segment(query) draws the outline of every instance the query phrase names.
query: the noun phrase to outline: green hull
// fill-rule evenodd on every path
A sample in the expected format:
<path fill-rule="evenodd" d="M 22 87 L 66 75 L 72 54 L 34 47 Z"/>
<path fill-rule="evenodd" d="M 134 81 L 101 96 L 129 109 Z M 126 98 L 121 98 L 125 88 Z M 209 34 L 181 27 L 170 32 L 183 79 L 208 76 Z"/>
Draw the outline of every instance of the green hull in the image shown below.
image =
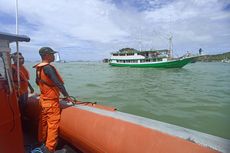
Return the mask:
<path fill-rule="evenodd" d="M 175 60 L 163 62 L 147 63 L 108 63 L 112 66 L 125 67 L 136 67 L 145 68 L 149 67 L 156 68 L 181 68 L 187 64 L 192 62 L 193 61 L 195 57 L 189 57 L 191 58 L 187 58 Z"/>

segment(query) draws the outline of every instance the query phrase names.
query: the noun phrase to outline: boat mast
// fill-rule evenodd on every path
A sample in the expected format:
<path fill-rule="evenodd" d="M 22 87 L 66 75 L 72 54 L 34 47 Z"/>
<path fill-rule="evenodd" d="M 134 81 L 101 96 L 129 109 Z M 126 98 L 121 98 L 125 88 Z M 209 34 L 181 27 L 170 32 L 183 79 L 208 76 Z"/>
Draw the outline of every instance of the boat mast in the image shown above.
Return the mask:
<path fill-rule="evenodd" d="M 15 8 L 16 6 L 16 34 L 18 34 L 18 0 L 16 0 L 15 3 L 16 3 Z M 17 42 L 17 41 L 16 40 L 16 42 Z"/>
<path fill-rule="evenodd" d="M 142 51 L 142 27 L 140 27 L 139 40 L 139 50 Z"/>
<path fill-rule="evenodd" d="M 172 38 L 173 38 L 172 34 L 170 34 L 169 39 L 169 57 L 172 58 L 173 58 L 173 49 Z"/>
<path fill-rule="evenodd" d="M 173 39 L 172 30 L 172 9 L 170 9 L 170 15 L 169 20 L 170 18 L 169 25 L 169 39 L 168 37 L 169 41 L 169 58 L 171 58 L 172 60 L 173 56 L 173 48 L 172 37 Z"/>

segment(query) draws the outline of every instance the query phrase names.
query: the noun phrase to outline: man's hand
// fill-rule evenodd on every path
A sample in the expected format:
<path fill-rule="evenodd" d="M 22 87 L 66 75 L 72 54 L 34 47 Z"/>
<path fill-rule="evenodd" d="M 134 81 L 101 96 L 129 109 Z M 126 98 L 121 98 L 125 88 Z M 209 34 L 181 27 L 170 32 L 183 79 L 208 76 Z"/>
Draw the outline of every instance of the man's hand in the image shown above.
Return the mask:
<path fill-rule="evenodd" d="M 30 93 L 33 94 L 34 93 L 34 89 L 32 89 L 34 88 L 30 89 Z"/>
<path fill-rule="evenodd" d="M 74 101 L 71 97 L 67 96 L 69 97 L 65 97 L 64 100 L 68 102 L 73 102 L 71 103 L 75 104 L 75 99 Z"/>

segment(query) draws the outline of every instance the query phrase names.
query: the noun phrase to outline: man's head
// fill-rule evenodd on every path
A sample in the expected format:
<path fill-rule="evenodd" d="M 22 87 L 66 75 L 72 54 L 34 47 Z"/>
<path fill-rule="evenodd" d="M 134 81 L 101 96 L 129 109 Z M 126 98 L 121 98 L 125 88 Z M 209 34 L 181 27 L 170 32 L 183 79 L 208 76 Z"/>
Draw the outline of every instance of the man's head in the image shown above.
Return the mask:
<path fill-rule="evenodd" d="M 19 65 L 23 65 L 24 63 L 24 56 L 23 58 L 22 53 L 19 52 L 18 54 L 18 58 L 17 56 L 17 52 L 16 52 L 12 54 L 11 55 L 11 56 L 13 60 L 14 64 L 17 64 L 17 59 L 19 59 Z"/>
<path fill-rule="evenodd" d="M 43 61 L 44 60 L 45 60 L 49 62 L 53 62 L 54 60 L 54 54 L 56 53 L 58 53 L 49 47 L 42 47 L 41 49 L 40 47 L 39 53 Z"/>

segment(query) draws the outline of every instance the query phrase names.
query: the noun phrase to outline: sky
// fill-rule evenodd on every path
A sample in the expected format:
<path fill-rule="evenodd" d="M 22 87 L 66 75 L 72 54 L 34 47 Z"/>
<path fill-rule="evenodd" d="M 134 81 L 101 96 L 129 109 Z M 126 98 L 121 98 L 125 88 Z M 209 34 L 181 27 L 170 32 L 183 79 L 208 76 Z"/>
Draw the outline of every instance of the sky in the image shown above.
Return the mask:
<path fill-rule="evenodd" d="M 79 60 L 88 61 L 97 61 L 105 58 L 109 58 L 111 53 L 127 47 L 140 50 L 159 49 L 169 49 L 169 37 L 172 36 L 174 57 L 183 55 L 188 51 L 195 54 L 198 53 L 199 48 L 202 48 L 205 54 L 217 54 L 230 51 L 230 0 L 18 0 L 18 34 L 30 36 L 31 40 L 29 43 L 24 42 L 19 44 L 19 50 L 23 53 L 26 60 L 33 61 L 41 60 L 38 51 L 41 47 L 48 46 L 59 52 L 62 60 L 73 61 Z M 0 32 L 16 33 L 15 16 L 15 0 L 0 0 Z M 15 44 L 11 44 L 13 53 L 15 50 Z"/>

